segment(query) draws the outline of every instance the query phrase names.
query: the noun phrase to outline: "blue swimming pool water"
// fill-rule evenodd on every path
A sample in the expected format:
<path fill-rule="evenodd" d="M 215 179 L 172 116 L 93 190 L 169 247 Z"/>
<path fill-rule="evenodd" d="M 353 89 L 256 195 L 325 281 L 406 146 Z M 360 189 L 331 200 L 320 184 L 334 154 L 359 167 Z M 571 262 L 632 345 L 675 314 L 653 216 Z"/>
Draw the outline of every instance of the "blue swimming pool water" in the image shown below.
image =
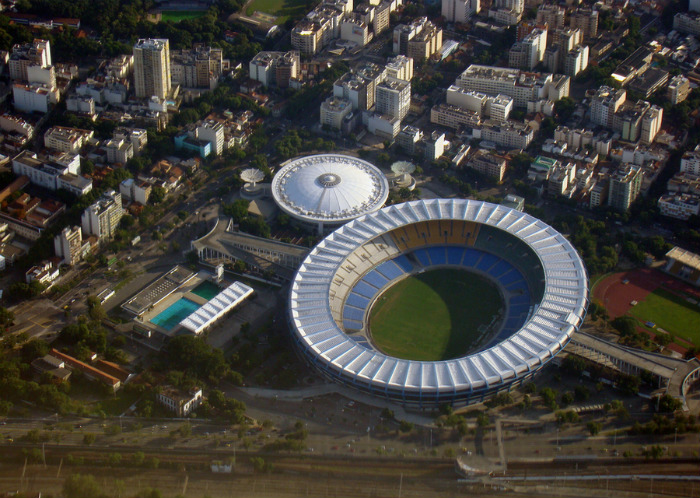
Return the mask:
<path fill-rule="evenodd" d="M 185 318 L 198 309 L 200 305 L 186 298 L 181 298 L 156 316 L 151 319 L 151 322 L 169 331 L 175 327 Z"/>

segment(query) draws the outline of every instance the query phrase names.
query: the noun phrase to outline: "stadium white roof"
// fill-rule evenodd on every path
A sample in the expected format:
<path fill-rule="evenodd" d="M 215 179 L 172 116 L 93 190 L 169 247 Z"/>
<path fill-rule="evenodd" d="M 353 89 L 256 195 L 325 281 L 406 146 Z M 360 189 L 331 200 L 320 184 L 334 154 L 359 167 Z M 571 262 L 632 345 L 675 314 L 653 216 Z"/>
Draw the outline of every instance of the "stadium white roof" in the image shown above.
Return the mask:
<path fill-rule="evenodd" d="M 297 271 L 290 294 L 290 318 L 300 343 L 324 366 L 340 375 L 346 382 L 369 385 L 374 392 L 462 393 L 491 388 L 527 374 L 540 367 L 564 346 L 583 321 L 588 301 L 587 273 L 579 255 L 563 235 L 537 218 L 501 205 L 463 199 L 431 199 L 390 206 L 347 223 L 328 236 L 315 247 Z M 542 300 L 531 318 L 513 335 L 491 348 L 457 359 L 433 362 L 413 361 L 395 358 L 361 345 L 341 329 L 332 316 L 329 296 L 334 276 L 349 255 L 374 238 L 401 226 L 436 219 L 467 220 L 496 227 L 518 238 L 530 246 L 542 263 L 545 285 Z"/>
<path fill-rule="evenodd" d="M 207 328 L 253 293 L 253 289 L 245 284 L 239 282 L 235 282 L 229 286 L 218 294 L 206 304 L 195 311 L 186 318 L 181 321 L 179 325 L 191 331 L 197 335 Z"/>
<path fill-rule="evenodd" d="M 275 201 L 281 209 L 293 217 L 309 222 L 340 223 L 377 210 L 383 206 L 388 196 L 389 186 L 386 177 L 379 169 L 368 162 L 349 156 L 334 154 L 322 154 L 295 159 L 281 169 L 272 180 L 272 191 Z"/>

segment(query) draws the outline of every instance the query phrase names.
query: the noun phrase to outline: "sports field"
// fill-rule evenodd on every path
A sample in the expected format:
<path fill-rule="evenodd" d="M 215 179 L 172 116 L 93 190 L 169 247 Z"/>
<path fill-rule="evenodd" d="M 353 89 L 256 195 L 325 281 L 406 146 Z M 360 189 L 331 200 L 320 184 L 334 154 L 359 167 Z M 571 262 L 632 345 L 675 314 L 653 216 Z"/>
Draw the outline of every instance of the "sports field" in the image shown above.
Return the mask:
<path fill-rule="evenodd" d="M 161 11 L 161 21 L 171 21 L 176 23 L 186 19 L 194 19 L 203 16 L 205 13 L 205 11 Z"/>
<path fill-rule="evenodd" d="M 246 9 L 246 15 L 251 16 L 257 11 L 272 15 L 277 17 L 275 23 L 282 24 L 288 19 L 302 17 L 308 10 L 306 0 L 253 0 Z"/>
<path fill-rule="evenodd" d="M 680 296 L 664 289 L 658 288 L 646 296 L 643 301 L 632 307 L 629 312 L 633 316 L 639 319 L 642 323 L 651 322 L 673 335 L 687 340 L 700 346 L 700 306 L 690 303 Z"/>
<path fill-rule="evenodd" d="M 483 331 L 503 306 L 503 301 L 495 285 L 482 277 L 470 272 L 451 269 L 438 269 L 428 271 L 402 280 L 385 292 L 371 309 L 369 323 L 373 342 L 380 350 L 389 355 L 409 360 L 436 361 L 458 357 L 467 353 L 476 340 L 483 336 Z"/>

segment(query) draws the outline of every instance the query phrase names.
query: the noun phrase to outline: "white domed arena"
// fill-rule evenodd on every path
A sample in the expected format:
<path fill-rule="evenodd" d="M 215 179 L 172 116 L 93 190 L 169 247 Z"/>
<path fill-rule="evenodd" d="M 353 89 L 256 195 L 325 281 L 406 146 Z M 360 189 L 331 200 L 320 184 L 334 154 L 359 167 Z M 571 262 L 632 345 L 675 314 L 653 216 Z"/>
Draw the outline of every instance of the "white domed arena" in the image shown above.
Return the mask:
<path fill-rule="evenodd" d="M 537 218 L 501 205 L 465 199 L 430 199 L 390 206 L 348 222 L 323 239 L 309 254 L 296 273 L 289 296 L 289 321 L 295 341 L 306 358 L 328 378 L 364 392 L 420 408 L 432 408 L 443 404 L 462 405 L 480 402 L 499 392 L 510 390 L 530 378 L 561 351 L 583 322 L 588 304 L 588 278 L 582 259 L 564 236 Z M 478 340 L 459 354 L 437 361 L 418 361 L 387 353 L 378 344 L 369 325 L 369 318 L 375 305 L 404 279 L 438 269 L 467 272 L 499 289 L 498 319 L 493 321 L 493 328 L 479 329 Z M 426 323 L 424 334 L 431 341 L 431 325 Z M 480 307 L 479 297 L 464 306 Z"/>
<path fill-rule="evenodd" d="M 291 161 L 279 170 L 272 180 L 271 190 L 274 200 L 280 209 L 298 223 L 314 229 L 321 233 L 327 232 L 353 219 L 380 209 L 388 199 L 389 187 L 386 177 L 378 168 L 368 162 L 355 157 L 337 154 L 322 154 L 298 158 Z"/>

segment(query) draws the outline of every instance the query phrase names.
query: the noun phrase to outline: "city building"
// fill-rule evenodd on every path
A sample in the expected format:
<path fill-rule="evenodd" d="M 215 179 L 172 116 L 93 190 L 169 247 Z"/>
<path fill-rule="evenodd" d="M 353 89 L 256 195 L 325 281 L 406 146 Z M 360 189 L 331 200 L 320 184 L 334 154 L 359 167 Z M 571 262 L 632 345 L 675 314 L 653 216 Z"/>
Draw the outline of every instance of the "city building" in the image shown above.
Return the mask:
<path fill-rule="evenodd" d="M 340 39 L 351 42 L 360 47 L 364 46 L 372 39 L 373 34 L 370 30 L 369 24 L 356 16 L 351 16 L 343 19 L 340 25 Z"/>
<path fill-rule="evenodd" d="M 388 59 L 386 66 L 386 76 L 389 77 L 400 80 L 410 81 L 413 77 L 414 73 L 414 62 L 412 58 L 401 55 L 397 55 Z"/>
<path fill-rule="evenodd" d="M 634 77 L 629 83 L 629 90 L 641 95 L 645 98 L 648 98 L 667 83 L 669 78 L 669 72 L 662 69 L 652 67 Z"/>
<path fill-rule="evenodd" d="M 473 132 L 474 138 L 490 141 L 500 146 L 512 149 L 526 149 L 534 138 L 534 130 L 530 125 L 518 122 L 510 121 L 499 122 L 491 120 L 488 120 L 483 122 L 479 128 L 475 128 Z"/>
<path fill-rule="evenodd" d="M 152 185 L 145 181 L 137 180 L 130 178 L 121 182 L 119 186 L 119 191 L 123 199 L 127 199 L 127 200 L 140 203 L 142 205 L 146 205 L 150 196 L 152 189 Z"/>
<path fill-rule="evenodd" d="M 170 92 L 171 86 L 170 53 L 168 39 L 139 39 L 133 48 L 134 64 L 134 84 L 136 97 L 143 98 L 149 98 L 155 96 L 161 99 L 167 98 Z"/>
<path fill-rule="evenodd" d="M 480 117 L 486 116 L 497 121 L 506 121 L 513 108 L 513 99 L 505 95 L 501 95 L 491 96 L 481 92 L 461 88 L 455 85 L 451 85 L 446 92 L 446 100 L 447 104 L 457 106 L 463 109 L 477 113 Z"/>
<path fill-rule="evenodd" d="M 326 99 L 321 105 L 320 110 L 320 121 L 321 125 L 325 125 L 337 129 L 341 129 L 341 126 L 346 116 L 352 113 L 353 107 L 352 102 L 343 98 L 332 96 Z"/>
<path fill-rule="evenodd" d="M 416 60 L 422 60 L 430 57 L 441 49 L 443 32 L 425 17 L 414 20 L 410 25 L 403 24 L 396 26 L 393 32 L 393 41 L 392 46 L 394 54 L 403 54 Z"/>
<path fill-rule="evenodd" d="M 555 166 L 550 169 L 547 181 L 547 193 L 551 196 L 565 196 L 576 183 L 576 169 L 574 163 L 566 163 L 558 162 Z"/>
<path fill-rule="evenodd" d="M 111 239 L 115 234 L 123 214 L 121 194 L 110 189 L 105 192 L 98 200 L 84 211 L 81 218 L 82 233 L 97 236 L 100 242 Z"/>
<path fill-rule="evenodd" d="M 92 180 L 79 175 L 80 169 L 80 156 L 74 154 L 66 153 L 59 157 L 49 159 L 25 149 L 12 159 L 12 169 L 16 175 L 28 177 L 33 184 L 55 191 L 61 189 L 67 190 L 78 197 L 87 193 L 92 189 Z"/>
<path fill-rule="evenodd" d="M 376 86 L 376 112 L 390 116 L 402 120 L 408 113 L 410 107 L 411 97 L 411 85 L 410 81 L 399 80 L 391 78 L 387 78 Z"/>
<path fill-rule="evenodd" d="M 106 153 L 106 158 L 108 163 L 125 165 L 134 155 L 134 149 L 132 143 L 122 138 L 114 138 L 107 141 L 103 146 Z"/>
<path fill-rule="evenodd" d="M 436 105 L 431 108 L 430 121 L 432 123 L 455 129 L 466 128 L 476 128 L 482 123 L 478 113 L 464 109 L 463 108 L 445 103 Z"/>
<path fill-rule="evenodd" d="M 696 176 L 700 176 L 700 145 L 697 145 L 693 151 L 685 151 L 681 159 L 680 166 L 680 172 Z"/>
<path fill-rule="evenodd" d="M 13 86 L 13 96 L 14 108 L 18 111 L 29 113 L 35 112 L 46 113 L 48 112 L 51 104 L 56 104 L 60 98 L 60 94 L 57 88 L 52 88 L 46 85 L 37 83 L 28 84 L 20 83 L 15 83 Z"/>
<path fill-rule="evenodd" d="M 420 129 L 410 125 L 405 125 L 401 130 L 396 137 L 396 142 L 399 147 L 407 153 L 412 155 L 416 153 L 418 144 L 420 143 L 423 138 L 423 133 Z"/>
<path fill-rule="evenodd" d="M 655 139 L 661 128 L 663 117 L 663 108 L 655 105 L 652 105 L 645 113 L 642 119 L 640 142 L 644 144 L 651 144 Z"/>
<path fill-rule="evenodd" d="M 300 73 L 300 55 L 299 51 L 291 51 L 287 52 L 260 52 L 253 58 L 249 64 L 249 77 L 254 80 L 260 82 L 266 87 L 275 86 L 282 88 L 287 88 L 291 79 L 299 77 Z"/>
<path fill-rule="evenodd" d="M 64 264 L 70 265 L 74 265 L 82 259 L 86 251 L 89 251 L 90 246 L 88 242 L 83 243 L 82 232 L 81 226 L 77 226 L 70 227 L 65 227 L 59 234 L 54 237 L 54 247 L 56 256 L 61 257 Z"/>
<path fill-rule="evenodd" d="M 589 46 L 578 46 L 566 54 L 564 69 L 564 73 L 569 76 L 574 77 L 587 68 L 589 59 Z"/>
<path fill-rule="evenodd" d="M 203 402 L 202 389 L 197 387 L 193 388 L 186 392 L 171 386 L 170 385 L 161 386 L 161 390 L 157 393 L 157 399 L 159 403 L 166 407 L 169 411 L 174 412 L 177 417 L 186 417 Z"/>
<path fill-rule="evenodd" d="M 675 75 L 669 82 L 667 89 L 667 97 L 673 105 L 683 102 L 688 96 L 691 90 L 689 81 L 684 75 Z"/>
<path fill-rule="evenodd" d="M 441 5 L 441 14 L 447 22 L 465 23 L 470 19 L 472 15 L 480 13 L 480 0 L 442 0 Z"/>
<path fill-rule="evenodd" d="M 48 288 L 58 278 L 60 274 L 58 266 L 51 261 L 44 261 L 30 268 L 25 274 L 25 280 L 27 284 L 36 281 Z"/>
<path fill-rule="evenodd" d="M 449 144 L 445 137 L 445 134 L 437 131 L 434 131 L 429 138 L 424 138 L 425 150 L 425 158 L 429 161 L 434 161 L 440 158 L 444 153 Z"/>
<path fill-rule="evenodd" d="M 616 90 L 607 86 L 601 86 L 595 93 L 591 99 L 591 120 L 594 124 L 612 128 L 614 115 L 626 100 L 626 91 L 623 89 Z"/>
<path fill-rule="evenodd" d="M 148 139 L 147 130 L 138 128 L 133 128 L 119 127 L 114 130 L 113 135 L 113 139 L 128 141 L 132 144 L 133 148 L 134 156 L 138 156 L 148 143 Z"/>
<path fill-rule="evenodd" d="M 214 48 L 201 44 L 195 44 L 192 50 L 173 50 L 170 54 L 171 83 L 187 88 L 203 88 L 214 89 L 223 73 L 230 68 L 230 61 L 223 58 L 223 50 L 219 48 Z"/>
<path fill-rule="evenodd" d="M 350 101 L 352 105 L 353 110 L 358 110 L 363 111 L 368 110 L 374 105 L 376 92 L 375 92 L 374 83 L 363 78 L 357 74 L 348 72 L 335 82 L 333 88 L 333 96 L 339 98 Z"/>
<path fill-rule="evenodd" d="M 696 36 L 700 35 L 700 14 L 692 12 L 685 13 L 684 11 L 674 14 L 673 25 L 674 30 L 684 33 Z"/>
<path fill-rule="evenodd" d="M 688 251 L 676 246 L 666 253 L 667 262 L 663 269 L 666 272 L 690 283 L 693 285 L 700 287 L 700 255 Z"/>
<path fill-rule="evenodd" d="M 506 158 L 488 151 L 480 150 L 467 162 L 467 167 L 489 177 L 493 178 L 500 183 L 503 179 L 506 171 L 507 163 Z"/>
<path fill-rule="evenodd" d="M 700 196 L 692 194 L 678 193 L 675 194 L 669 193 L 661 196 L 658 201 L 658 207 L 662 215 L 673 218 L 683 220 L 687 220 L 692 216 L 696 216 L 700 214 Z"/>
<path fill-rule="evenodd" d="M 631 205 L 637 198 L 641 190 L 643 175 L 643 171 L 641 167 L 634 165 L 623 165 L 610 175 L 610 180 L 608 198 L 608 206 L 620 211 L 627 211 Z"/>
<path fill-rule="evenodd" d="M 544 4 L 538 7 L 536 17 L 536 23 L 541 25 L 546 24 L 548 30 L 552 30 L 565 27 L 565 16 L 566 12 L 565 9 L 558 5 Z"/>
<path fill-rule="evenodd" d="M 502 94 L 512 98 L 514 107 L 521 108 L 527 108 L 529 102 L 548 100 L 554 102 L 569 95 L 570 78 L 568 76 L 543 73 L 526 72 L 515 69 L 476 65 L 472 64 L 455 80 L 455 85 L 463 89 L 477 91 L 492 95 Z"/>
<path fill-rule="evenodd" d="M 532 70 L 544 59 L 544 55 L 547 45 L 547 29 L 536 28 L 532 31 L 520 41 L 515 42 L 509 52 L 509 67 L 514 68 L 528 70 Z"/>
<path fill-rule="evenodd" d="M 643 45 L 637 49 L 620 64 L 616 68 L 611 75 L 611 78 L 618 82 L 620 85 L 624 86 L 630 82 L 634 77 L 643 73 L 648 69 L 651 63 L 654 53 L 652 49 Z"/>
<path fill-rule="evenodd" d="M 212 152 L 217 156 L 221 155 L 224 149 L 224 125 L 219 121 L 212 119 L 208 119 L 198 125 L 196 129 L 196 137 L 201 140 L 209 142 L 212 144 Z"/>
<path fill-rule="evenodd" d="M 13 46 L 8 63 L 10 78 L 18 82 L 30 82 L 28 72 L 28 67 L 33 66 L 40 68 L 47 68 L 52 66 L 52 61 L 50 43 L 48 40 L 36 39 L 33 42 L 22 45 L 16 44 Z"/>
<path fill-rule="evenodd" d="M 589 9 L 578 9 L 570 14 L 569 19 L 571 29 L 579 29 L 584 40 L 590 40 L 596 38 L 598 34 L 598 23 L 599 15 L 598 11 Z"/>
<path fill-rule="evenodd" d="M 61 152 L 68 152 L 74 154 L 78 154 L 94 135 L 94 131 L 60 126 L 55 126 L 48 129 L 44 134 L 44 146 L 49 149 L 55 150 Z"/>

